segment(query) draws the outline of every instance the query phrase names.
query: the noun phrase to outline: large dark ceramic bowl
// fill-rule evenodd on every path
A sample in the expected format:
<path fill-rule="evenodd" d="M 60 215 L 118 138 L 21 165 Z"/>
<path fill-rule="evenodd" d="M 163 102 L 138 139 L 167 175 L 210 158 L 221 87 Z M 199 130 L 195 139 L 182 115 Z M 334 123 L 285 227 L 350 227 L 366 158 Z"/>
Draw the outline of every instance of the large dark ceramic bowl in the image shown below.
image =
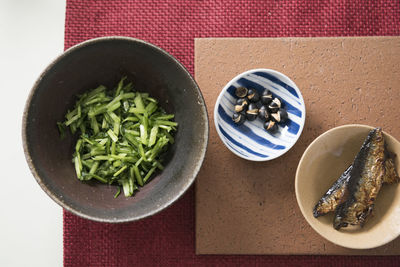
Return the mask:
<path fill-rule="evenodd" d="M 55 201 L 68 211 L 85 218 L 103 222 L 124 222 L 137 220 L 155 214 L 168 206 L 180 197 L 192 184 L 202 164 L 207 145 L 208 135 L 208 119 L 204 101 L 197 84 L 185 68 L 173 57 L 158 47 L 140 40 L 124 37 L 106 37 L 89 40 L 67 50 L 46 68 L 33 86 L 25 108 L 22 133 L 24 150 L 28 164 L 35 178 L 45 192 Z M 56 121 L 62 121 L 67 110 L 73 107 L 76 95 L 102 84 L 110 87 L 114 85 L 125 75 L 133 82 L 135 89 L 146 92 L 159 100 L 161 106 L 169 113 L 174 113 L 179 126 L 175 136 L 175 143 L 169 148 L 169 158 L 164 170 L 156 176 L 133 197 L 126 198 L 122 195 L 113 199 L 118 187 L 95 182 L 83 183 L 77 179 L 71 160 L 75 138 L 69 134 L 62 141 L 56 126 Z"/>

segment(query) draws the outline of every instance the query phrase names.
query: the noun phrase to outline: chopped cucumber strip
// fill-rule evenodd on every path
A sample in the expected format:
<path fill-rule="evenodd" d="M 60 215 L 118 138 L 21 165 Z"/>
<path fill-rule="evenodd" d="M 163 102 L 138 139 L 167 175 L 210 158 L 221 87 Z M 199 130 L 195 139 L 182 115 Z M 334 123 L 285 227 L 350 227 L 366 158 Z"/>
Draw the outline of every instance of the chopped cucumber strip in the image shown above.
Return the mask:
<path fill-rule="evenodd" d="M 102 85 L 77 97 L 78 98 L 73 109 L 66 114 L 64 122 L 56 122 L 61 138 L 64 138 L 68 127 L 72 134 L 79 134 L 72 157 L 77 179 L 84 181 L 94 179 L 102 183 L 120 185 L 114 197 L 118 197 L 122 190 L 126 197 L 133 196 L 135 191 L 149 182 L 157 170 L 164 170 L 162 154 L 168 149 L 168 145 L 174 143 L 173 134 L 176 130 L 178 123 L 174 121 L 174 114 L 168 114 L 158 105 L 158 101 L 145 93 L 134 91 L 134 86 L 123 77 L 116 86 L 114 90 L 109 90 Z"/>

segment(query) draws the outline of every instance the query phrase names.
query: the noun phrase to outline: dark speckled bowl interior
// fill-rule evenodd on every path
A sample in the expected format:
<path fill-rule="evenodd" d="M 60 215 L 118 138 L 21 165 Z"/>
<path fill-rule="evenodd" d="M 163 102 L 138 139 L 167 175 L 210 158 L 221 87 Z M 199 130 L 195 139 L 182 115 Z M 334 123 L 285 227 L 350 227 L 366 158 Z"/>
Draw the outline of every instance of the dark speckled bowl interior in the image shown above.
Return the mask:
<path fill-rule="evenodd" d="M 65 209 L 87 219 L 105 222 L 124 222 L 137 220 L 151 215 L 167 207 L 182 195 L 192 184 L 202 164 L 207 145 L 208 135 L 208 120 L 205 104 L 199 88 L 187 70 L 172 56 L 155 46 L 140 40 L 124 37 L 105 37 L 90 40 L 72 47 L 56 59 L 40 76 L 32 89 L 26 104 L 23 120 L 23 142 L 26 159 L 35 178 L 46 193 Z M 118 187 L 95 182 L 83 183 L 77 179 L 71 159 L 73 151 L 74 139 L 69 133 L 65 139 L 61 140 L 56 125 L 56 121 L 62 121 L 67 110 L 74 105 L 75 95 L 102 84 L 112 88 L 124 74 L 133 82 L 136 90 L 147 92 L 159 100 L 160 104 L 167 112 L 174 113 L 179 126 L 175 136 L 175 143 L 170 147 L 168 161 L 164 170 L 157 175 L 133 197 L 127 198 L 122 195 L 113 199 Z"/>

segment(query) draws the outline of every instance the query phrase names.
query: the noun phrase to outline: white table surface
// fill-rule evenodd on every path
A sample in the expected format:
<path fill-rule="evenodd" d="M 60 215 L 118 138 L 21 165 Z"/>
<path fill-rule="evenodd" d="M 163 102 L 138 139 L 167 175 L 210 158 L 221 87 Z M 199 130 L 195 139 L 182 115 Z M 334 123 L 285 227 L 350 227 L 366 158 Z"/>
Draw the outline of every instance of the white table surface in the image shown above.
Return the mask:
<path fill-rule="evenodd" d="M 2 94 L 0 98 L 0 137 L 1 142 L 0 167 L 0 266 L 62 266 L 63 262 L 62 215 L 62 208 L 56 204 L 42 191 L 29 170 L 24 157 L 21 138 L 21 124 L 24 105 L 29 92 L 34 82 L 44 68 L 59 54 L 63 51 L 65 12 L 65 0 L 0 0 L 0 88 Z"/>

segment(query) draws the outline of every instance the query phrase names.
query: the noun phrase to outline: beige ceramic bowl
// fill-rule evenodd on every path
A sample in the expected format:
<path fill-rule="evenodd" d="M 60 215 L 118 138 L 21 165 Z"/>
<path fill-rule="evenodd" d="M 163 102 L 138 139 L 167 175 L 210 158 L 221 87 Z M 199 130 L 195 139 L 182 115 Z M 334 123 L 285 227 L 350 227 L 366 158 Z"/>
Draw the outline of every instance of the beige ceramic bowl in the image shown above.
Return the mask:
<path fill-rule="evenodd" d="M 333 213 L 328 214 L 318 218 L 314 218 L 312 212 L 315 205 L 333 183 L 352 162 L 368 133 L 373 127 L 362 125 L 345 125 L 330 130 L 326 132 L 313 141 L 303 154 L 296 172 L 295 187 L 297 201 L 304 217 L 314 230 L 326 239 L 338 245 L 349 248 L 358 249 L 365 249 L 377 247 L 385 244 L 391 241 L 400 235 L 400 187 L 398 184 L 390 185 L 384 185 L 381 190 L 376 201 L 372 216 L 367 221 L 363 228 L 351 227 L 343 228 L 339 231 L 335 230 L 332 225 L 333 221 Z M 393 137 L 384 132 L 386 142 L 390 151 L 394 152 L 398 155 L 395 161 L 396 169 L 400 171 L 399 165 L 400 149 L 400 143 Z"/>

